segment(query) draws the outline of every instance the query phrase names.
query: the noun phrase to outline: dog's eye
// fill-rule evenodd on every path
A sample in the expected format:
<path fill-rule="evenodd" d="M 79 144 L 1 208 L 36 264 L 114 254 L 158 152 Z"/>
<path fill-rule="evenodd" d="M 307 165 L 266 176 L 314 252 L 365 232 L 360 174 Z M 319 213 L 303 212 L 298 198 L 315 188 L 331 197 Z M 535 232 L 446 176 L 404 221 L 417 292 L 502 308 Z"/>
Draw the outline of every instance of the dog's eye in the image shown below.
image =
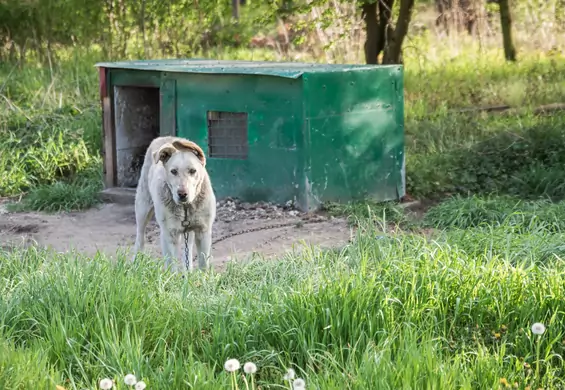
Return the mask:
<path fill-rule="evenodd" d="M 196 173 L 196 169 L 192 168 L 190 170 L 189 168 L 189 173 L 190 175 L 194 175 Z"/>
<path fill-rule="evenodd" d="M 177 175 L 178 172 L 177 169 L 172 169 L 171 172 L 173 175 Z"/>

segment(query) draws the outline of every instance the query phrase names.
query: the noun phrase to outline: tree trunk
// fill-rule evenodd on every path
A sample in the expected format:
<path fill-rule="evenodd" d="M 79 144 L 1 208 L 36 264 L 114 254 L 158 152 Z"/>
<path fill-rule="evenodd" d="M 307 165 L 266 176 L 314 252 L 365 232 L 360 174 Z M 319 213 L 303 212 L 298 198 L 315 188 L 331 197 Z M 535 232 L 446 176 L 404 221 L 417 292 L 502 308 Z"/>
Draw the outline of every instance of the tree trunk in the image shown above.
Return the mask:
<path fill-rule="evenodd" d="M 383 64 L 398 64 L 403 62 L 401 57 L 403 41 L 408 31 L 409 26 L 412 14 L 412 10 L 414 5 L 414 0 L 401 0 L 399 14 L 395 29 L 390 40 L 388 40 L 387 49 L 383 58 Z"/>
<path fill-rule="evenodd" d="M 500 0 L 499 3 L 500 20 L 503 38 L 503 44 L 505 55 L 506 60 L 512 62 L 516 61 L 516 50 L 513 42 L 512 35 L 512 23 L 509 4 L 509 0 Z"/>
<path fill-rule="evenodd" d="M 367 64 L 377 64 L 377 59 L 378 53 L 377 49 L 378 37 L 378 32 L 379 26 L 377 22 L 377 3 L 364 3 L 362 6 L 362 15 L 365 23 L 366 39 L 364 47 L 365 56 L 365 60 Z"/>
<path fill-rule="evenodd" d="M 141 29 L 142 36 L 143 50 L 143 54 L 144 58 L 147 58 L 147 50 L 146 29 L 146 15 L 145 17 L 146 9 L 146 0 L 142 0 L 141 5 L 140 25 Z"/>
<path fill-rule="evenodd" d="M 239 7 L 240 9 L 240 1 L 238 0 L 232 0 L 232 15 L 234 19 L 239 20 L 240 12 Z"/>
<path fill-rule="evenodd" d="M 394 30 L 391 25 L 392 9 L 394 5 L 394 0 L 379 0 L 378 4 L 379 18 L 379 22 L 377 40 L 377 57 L 385 48 L 387 41 Z"/>

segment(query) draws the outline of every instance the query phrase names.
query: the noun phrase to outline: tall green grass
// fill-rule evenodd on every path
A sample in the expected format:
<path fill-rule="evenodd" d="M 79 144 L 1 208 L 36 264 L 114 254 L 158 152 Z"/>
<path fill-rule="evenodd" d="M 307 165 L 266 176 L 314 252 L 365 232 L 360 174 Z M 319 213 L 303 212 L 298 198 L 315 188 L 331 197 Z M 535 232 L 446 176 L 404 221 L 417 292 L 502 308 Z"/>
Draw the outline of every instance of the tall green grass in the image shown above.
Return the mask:
<path fill-rule="evenodd" d="M 469 256 L 486 257 L 501 257 L 513 263 L 528 262 L 545 264 L 556 258 L 563 258 L 565 254 L 565 202 L 552 202 L 548 200 L 526 201 L 516 197 L 506 196 L 473 196 L 467 197 L 456 196 L 433 207 L 426 213 L 421 223 L 422 227 L 431 228 L 442 231 L 441 237 L 458 243 L 458 247 L 466 251 Z"/>
<path fill-rule="evenodd" d="M 377 229 L 365 224 L 353 244 L 331 251 L 308 250 L 300 257 L 290 255 L 279 262 L 254 262 L 245 266 L 232 265 L 223 273 L 195 273 L 185 278 L 162 272 L 159 264 L 147 259 L 133 265 L 121 258 L 115 262 L 101 256 L 89 260 L 77 254 L 62 255 L 35 249 L 0 254 L 0 335 L 11 354 L 7 364 L 16 368 L 0 372 L 0 383 L 24 383 L 30 375 L 25 359 L 41 357 L 31 373 L 56 383 L 66 377 L 70 389 L 94 388 L 101 378 L 114 377 L 118 383 L 125 374 L 133 372 L 153 389 L 177 388 L 228 389 L 230 378 L 222 366 L 228 358 L 255 362 L 259 368 L 256 381 L 264 388 L 280 388 L 285 369 L 292 366 L 307 382 L 308 388 L 331 389 L 358 389 L 439 388 L 496 389 L 502 377 L 520 388 L 556 388 L 565 385 L 562 375 L 565 331 L 563 295 L 565 283 L 565 261 L 553 255 L 541 263 L 529 258 L 516 259 L 510 252 L 475 254 L 487 248 L 482 231 L 469 232 L 465 237 L 447 236 L 430 242 L 419 236 L 393 235 L 376 241 Z M 548 331 L 538 339 L 529 330 L 534 322 L 544 322 Z M 512 239 L 525 244 L 529 238 L 525 232 L 513 232 Z M 540 362 L 539 376 L 533 369 Z"/>
<path fill-rule="evenodd" d="M 565 187 L 561 178 L 561 173 L 565 167 L 563 143 L 559 140 L 565 139 L 565 111 L 549 116 L 536 116 L 529 114 L 518 114 L 510 116 L 485 115 L 475 116 L 456 114 L 444 115 L 438 118 L 420 122 L 412 127 L 407 124 L 407 189 L 410 194 L 417 197 L 428 197 L 450 193 L 466 194 L 471 193 L 501 193 L 529 198 L 548 197 L 561 200 L 565 194 Z"/>
<path fill-rule="evenodd" d="M 53 211 L 61 209 L 85 208 L 95 203 L 101 183 L 100 171 L 101 125 L 100 111 L 96 96 L 96 79 L 95 70 L 89 60 L 77 57 L 48 68 L 28 65 L 22 69 L 5 64 L 0 67 L 0 92 L 3 102 L 0 106 L 0 197 L 28 193 L 30 197 L 20 207 Z"/>

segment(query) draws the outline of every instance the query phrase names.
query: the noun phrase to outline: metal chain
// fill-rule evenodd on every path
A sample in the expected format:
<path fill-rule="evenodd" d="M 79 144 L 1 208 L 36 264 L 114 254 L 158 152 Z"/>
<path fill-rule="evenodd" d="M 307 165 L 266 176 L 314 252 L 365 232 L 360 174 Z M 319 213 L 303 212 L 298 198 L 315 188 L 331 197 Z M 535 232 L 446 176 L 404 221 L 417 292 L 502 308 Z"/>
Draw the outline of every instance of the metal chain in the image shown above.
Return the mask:
<path fill-rule="evenodd" d="M 213 241 L 211 245 L 217 244 L 217 243 L 236 236 L 250 233 L 265 230 L 277 229 L 280 228 L 293 226 L 300 227 L 307 224 L 311 224 L 320 223 L 326 221 L 325 219 L 317 219 L 306 221 L 302 220 L 298 221 L 282 223 L 252 228 L 245 229 L 225 235 Z M 190 263 L 188 246 L 189 244 L 189 229 L 190 224 L 188 220 L 188 210 L 186 206 L 184 209 L 184 219 L 182 222 L 184 229 L 185 259 L 184 260 L 187 270 L 190 270 Z M 272 241 L 272 239 L 268 241 Z"/>
<path fill-rule="evenodd" d="M 217 239 L 212 242 L 213 245 L 217 243 L 225 240 L 232 237 L 244 234 L 265 230 L 268 230 L 292 226 L 301 227 L 302 225 L 320 223 L 326 221 L 325 219 L 316 219 L 318 220 L 303 221 L 303 220 L 299 221 L 289 222 L 270 225 L 265 226 L 246 229 L 239 231 L 227 234 Z"/>
<path fill-rule="evenodd" d="M 280 238 L 286 235 L 284 231 L 283 233 L 275 235 L 276 236 L 271 237 L 264 241 L 260 244 L 255 247 L 254 249 L 257 249 L 265 246 L 266 245 L 270 244 Z"/>
<path fill-rule="evenodd" d="M 184 206 L 184 219 L 182 222 L 182 224 L 184 228 L 184 239 L 185 249 L 184 253 L 185 259 L 185 264 L 187 271 L 190 271 L 190 267 L 189 250 L 189 229 L 190 224 L 188 220 L 188 208 Z"/>
<path fill-rule="evenodd" d="M 190 263 L 188 246 L 189 244 L 189 233 L 190 232 L 186 231 L 184 233 L 185 252 L 185 265 L 187 270 L 189 271 L 190 269 Z"/>

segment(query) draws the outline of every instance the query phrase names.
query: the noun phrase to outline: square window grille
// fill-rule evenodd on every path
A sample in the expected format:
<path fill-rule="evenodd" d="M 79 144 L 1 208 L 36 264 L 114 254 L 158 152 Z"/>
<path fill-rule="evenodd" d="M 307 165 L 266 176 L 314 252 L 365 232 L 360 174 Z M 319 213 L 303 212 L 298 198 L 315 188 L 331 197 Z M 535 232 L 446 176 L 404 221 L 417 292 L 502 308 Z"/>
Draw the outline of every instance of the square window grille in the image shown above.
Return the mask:
<path fill-rule="evenodd" d="M 248 113 L 238 112 L 208 111 L 207 115 L 208 131 L 208 151 L 209 157 L 215 158 L 244 159 L 248 159 Z"/>

